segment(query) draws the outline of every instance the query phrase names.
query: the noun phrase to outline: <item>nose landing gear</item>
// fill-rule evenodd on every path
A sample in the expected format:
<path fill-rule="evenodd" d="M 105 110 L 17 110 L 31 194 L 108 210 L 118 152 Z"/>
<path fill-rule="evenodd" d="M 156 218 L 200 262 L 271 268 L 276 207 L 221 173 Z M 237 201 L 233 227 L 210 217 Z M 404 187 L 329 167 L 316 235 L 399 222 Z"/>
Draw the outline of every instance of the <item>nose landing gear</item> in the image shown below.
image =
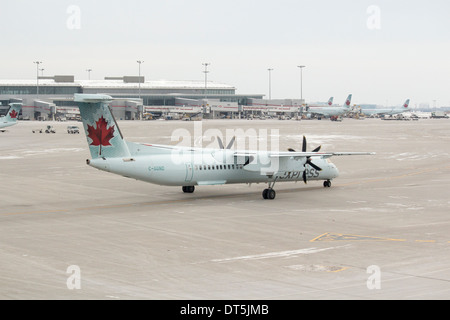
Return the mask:
<path fill-rule="evenodd" d="M 193 186 L 183 186 L 182 189 L 183 192 L 186 193 L 193 193 L 195 191 L 195 187 Z"/>
<path fill-rule="evenodd" d="M 325 188 L 329 187 L 327 188 L 331 187 L 331 181 L 329 180 L 325 180 L 327 181 L 324 181 L 323 185 Z"/>

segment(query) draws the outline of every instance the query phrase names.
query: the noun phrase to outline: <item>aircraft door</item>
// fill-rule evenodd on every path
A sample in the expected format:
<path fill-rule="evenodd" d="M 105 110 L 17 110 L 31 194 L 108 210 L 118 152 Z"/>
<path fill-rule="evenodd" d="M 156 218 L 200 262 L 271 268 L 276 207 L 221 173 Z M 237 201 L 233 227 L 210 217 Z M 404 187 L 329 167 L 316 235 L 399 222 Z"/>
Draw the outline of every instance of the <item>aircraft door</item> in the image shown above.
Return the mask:
<path fill-rule="evenodd" d="M 186 174 L 185 181 L 187 182 L 191 182 L 191 181 L 193 177 L 193 167 L 192 163 L 188 163 L 184 164 L 186 165 Z"/>

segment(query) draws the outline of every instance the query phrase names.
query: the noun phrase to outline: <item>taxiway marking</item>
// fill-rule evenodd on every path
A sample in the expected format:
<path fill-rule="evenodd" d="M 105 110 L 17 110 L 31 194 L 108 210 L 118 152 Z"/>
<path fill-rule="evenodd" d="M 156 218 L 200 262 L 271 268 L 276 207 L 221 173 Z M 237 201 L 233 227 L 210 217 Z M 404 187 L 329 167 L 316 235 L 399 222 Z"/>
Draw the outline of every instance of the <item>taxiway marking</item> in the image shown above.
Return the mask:
<path fill-rule="evenodd" d="M 309 241 L 311 242 L 322 241 L 407 241 L 404 239 L 400 239 L 384 238 L 368 236 L 356 235 L 347 234 L 333 233 L 325 233 L 321 235 Z"/>
<path fill-rule="evenodd" d="M 365 236 L 349 234 L 331 233 L 327 232 L 309 241 L 312 242 L 318 242 L 347 241 L 388 241 L 407 242 L 406 239 L 383 238 L 379 237 Z M 437 240 L 414 240 L 414 242 L 419 243 L 437 243 Z M 448 240 L 447 243 L 450 243 Z"/>
<path fill-rule="evenodd" d="M 345 246 L 340 247 L 332 247 L 319 249 L 317 248 L 310 248 L 295 250 L 275 252 L 253 255 L 241 256 L 228 258 L 216 259 L 210 260 L 213 262 L 227 262 L 236 261 L 255 260 L 273 258 L 284 258 L 302 254 L 311 254 L 343 247 Z"/>

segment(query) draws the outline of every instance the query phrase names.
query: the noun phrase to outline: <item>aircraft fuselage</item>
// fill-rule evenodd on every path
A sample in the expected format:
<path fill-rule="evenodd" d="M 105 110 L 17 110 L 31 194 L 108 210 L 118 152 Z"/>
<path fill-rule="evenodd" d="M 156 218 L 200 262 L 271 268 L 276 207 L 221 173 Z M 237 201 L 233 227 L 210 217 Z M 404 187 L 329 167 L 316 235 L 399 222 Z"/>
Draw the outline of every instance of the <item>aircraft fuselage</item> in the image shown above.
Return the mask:
<path fill-rule="evenodd" d="M 322 169 L 321 171 L 315 169 L 301 160 L 291 159 L 277 163 L 273 160 L 266 159 L 264 152 L 252 154 L 253 161 L 245 165 L 246 158 L 240 159 L 233 157 L 234 150 L 206 150 L 202 152 L 196 151 L 185 153 L 181 156 L 168 153 L 158 154 L 159 148 L 155 147 L 155 155 L 149 155 L 135 156 L 131 158 L 100 158 L 88 160 L 89 165 L 101 170 L 160 185 L 177 186 L 212 185 L 243 183 L 259 183 L 297 181 L 303 181 L 303 174 L 305 170 L 307 180 L 331 180 L 337 177 L 339 173 L 335 165 L 330 161 L 319 156 L 313 158 L 314 163 Z"/>

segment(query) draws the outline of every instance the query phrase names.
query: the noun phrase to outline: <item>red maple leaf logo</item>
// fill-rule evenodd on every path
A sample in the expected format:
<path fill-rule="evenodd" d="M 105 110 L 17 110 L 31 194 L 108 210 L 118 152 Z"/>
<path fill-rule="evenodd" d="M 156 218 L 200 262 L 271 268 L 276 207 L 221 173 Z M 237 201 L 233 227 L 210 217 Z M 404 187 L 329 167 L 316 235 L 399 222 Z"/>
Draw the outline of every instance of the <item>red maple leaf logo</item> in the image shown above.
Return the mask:
<path fill-rule="evenodd" d="M 96 146 L 100 146 L 100 150 L 99 154 L 101 155 L 101 146 L 111 146 L 110 141 L 114 136 L 114 125 L 108 128 L 107 129 L 108 123 L 103 116 L 96 122 L 96 127 L 88 125 L 88 137 L 92 139 L 91 145 Z"/>
<path fill-rule="evenodd" d="M 13 119 L 17 118 L 18 114 L 15 110 L 12 110 L 9 114 L 9 116 Z"/>

